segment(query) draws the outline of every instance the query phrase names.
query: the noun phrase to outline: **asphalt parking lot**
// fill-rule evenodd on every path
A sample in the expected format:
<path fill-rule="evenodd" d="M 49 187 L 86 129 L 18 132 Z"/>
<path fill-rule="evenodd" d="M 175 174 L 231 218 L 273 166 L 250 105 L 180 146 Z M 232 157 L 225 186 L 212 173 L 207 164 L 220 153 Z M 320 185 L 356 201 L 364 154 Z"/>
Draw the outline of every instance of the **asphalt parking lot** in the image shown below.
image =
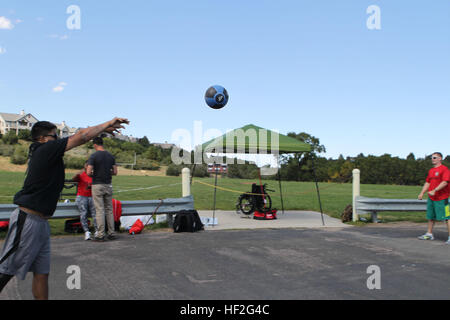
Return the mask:
<path fill-rule="evenodd" d="M 444 244 L 447 234 L 444 225 L 436 227 L 436 241 L 421 241 L 416 239 L 425 229 L 425 224 L 397 223 L 396 224 L 343 228 L 338 227 L 320 228 L 280 228 L 204 231 L 196 233 L 174 233 L 169 230 L 149 232 L 134 236 L 120 234 L 117 240 L 102 243 L 84 242 L 82 236 L 52 237 L 52 268 L 50 278 L 50 299 L 73 300 L 111 299 L 140 300 L 185 300 L 312 299 L 450 299 L 450 246 Z M 31 299 L 31 273 L 25 281 L 12 280 L 0 295 L 1 299 Z M 370 266 L 378 266 L 380 289 L 368 289 L 368 280 L 373 274 L 368 272 Z M 79 270 L 79 288 L 74 288 L 73 273 L 73 266 Z"/>

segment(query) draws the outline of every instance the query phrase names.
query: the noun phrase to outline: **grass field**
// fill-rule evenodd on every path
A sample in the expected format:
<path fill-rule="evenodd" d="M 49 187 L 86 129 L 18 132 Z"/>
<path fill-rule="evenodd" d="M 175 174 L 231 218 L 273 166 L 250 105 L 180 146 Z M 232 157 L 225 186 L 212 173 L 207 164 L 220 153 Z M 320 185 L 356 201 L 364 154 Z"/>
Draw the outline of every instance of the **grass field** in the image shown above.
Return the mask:
<path fill-rule="evenodd" d="M 119 200 L 144 200 L 164 198 L 176 198 L 181 196 L 181 177 L 149 176 L 115 176 L 113 180 L 115 198 Z M 284 204 L 285 210 L 307 210 L 320 211 L 315 184 L 310 182 L 292 182 L 282 182 Z M 352 198 L 352 187 L 350 183 L 345 184 L 331 183 L 319 183 L 323 209 L 326 214 L 339 218 L 346 205 L 351 204 Z M 251 183 L 258 181 L 224 178 L 218 178 L 218 184 L 216 209 L 233 210 L 240 193 L 251 191 Z M 361 195 L 369 197 L 392 198 L 406 198 L 415 199 L 420 191 L 422 186 L 369 185 L 361 185 Z M 192 193 L 195 200 L 195 206 L 197 210 L 209 210 L 213 209 L 214 178 L 193 178 Z M 11 203 L 14 195 L 22 186 L 25 173 L 0 171 L 0 203 Z M 385 213 L 379 214 L 379 218 L 387 222 L 404 220 L 421 222 L 425 221 L 423 213 Z M 268 188 L 277 191 L 271 194 L 273 206 L 281 210 L 281 199 L 279 193 L 279 186 L 277 181 L 264 181 L 268 183 Z M 73 174 L 68 174 L 66 178 L 70 178 Z"/>
<path fill-rule="evenodd" d="M 122 201 L 131 200 L 147 200 L 163 198 L 176 198 L 181 197 L 181 177 L 153 176 L 119 176 L 113 177 L 114 198 Z M 310 182 L 291 182 L 282 182 L 282 190 L 285 210 L 305 210 L 320 211 L 315 184 Z M 333 183 L 319 183 L 323 212 L 333 217 L 339 218 L 345 207 L 352 202 L 352 183 L 343 184 Z M 220 210 L 235 210 L 236 201 L 241 193 L 251 191 L 251 183 L 258 181 L 224 178 L 218 178 L 218 185 L 216 208 Z M 369 197 L 415 199 L 421 190 L 421 186 L 369 185 L 361 185 L 361 195 Z M 191 191 L 195 200 L 195 209 L 200 210 L 213 210 L 214 178 L 194 178 Z M 7 204 L 12 203 L 13 196 L 22 186 L 25 175 L 24 172 L 12 172 L 0 171 L 0 203 Z M 425 213 L 416 212 L 394 213 L 379 213 L 378 218 L 385 222 L 407 221 L 414 222 L 426 222 Z M 281 210 L 281 199 L 279 193 L 279 186 L 277 181 L 264 181 L 275 193 L 270 193 L 274 207 Z M 50 220 L 52 236 L 64 234 L 64 220 Z M 0 239 L 5 238 L 5 232 L 0 232 Z M 150 228 L 168 227 L 164 224 L 159 226 L 153 226 Z M 69 179 L 74 175 L 72 173 L 65 176 Z"/>

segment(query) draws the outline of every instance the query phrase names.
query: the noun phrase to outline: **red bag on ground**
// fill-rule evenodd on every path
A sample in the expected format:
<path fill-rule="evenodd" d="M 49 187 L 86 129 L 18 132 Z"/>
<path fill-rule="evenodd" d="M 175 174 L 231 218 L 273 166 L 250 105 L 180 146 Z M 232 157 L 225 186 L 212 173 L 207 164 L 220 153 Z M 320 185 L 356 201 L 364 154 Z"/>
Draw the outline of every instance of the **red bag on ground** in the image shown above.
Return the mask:
<path fill-rule="evenodd" d="M 255 211 L 254 214 L 254 219 L 259 220 L 276 220 L 277 218 L 277 209 L 271 209 L 273 210 L 268 210 L 264 212 Z"/>
<path fill-rule="evenodd" d="M 142 232 L 144 228 L 144 224 L 143 223 L 139 218 L 133 225 L 130 229 L 129 232 L 130 235 L 134 234 L 138 234 Z"/>
<path fill-rule="evenodd" d="M 122 214 L 122 205 L 120 201 L 115 199 L 112 200 L 113 204 L 113 210 L 114 220 L 115 222 L 119 222 Z"/>
<path fill-rule="evenodd" d="M 9 226 L 9 222 L 7 221 L 0 221 L 0 231 L 5 231 L 7 230 Z"/>

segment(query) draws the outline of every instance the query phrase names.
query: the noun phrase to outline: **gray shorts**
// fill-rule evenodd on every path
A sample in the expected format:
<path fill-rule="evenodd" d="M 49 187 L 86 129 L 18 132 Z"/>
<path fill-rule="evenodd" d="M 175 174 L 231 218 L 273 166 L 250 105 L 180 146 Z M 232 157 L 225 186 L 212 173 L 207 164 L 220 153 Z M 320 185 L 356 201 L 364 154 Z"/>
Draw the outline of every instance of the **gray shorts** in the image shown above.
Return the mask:
<path fill-rule="evenodd" d="M 32 214 L 28 214 L 18 209 L 11 214 L 9 228 L 0 257 L 0 273 L 4 274 L 17 276 L 19 279 L 24 280 L 28 272 L 33 272 L 39 274 L 49 274 L 50 270 L 50 228 L 47 220 Z"/>

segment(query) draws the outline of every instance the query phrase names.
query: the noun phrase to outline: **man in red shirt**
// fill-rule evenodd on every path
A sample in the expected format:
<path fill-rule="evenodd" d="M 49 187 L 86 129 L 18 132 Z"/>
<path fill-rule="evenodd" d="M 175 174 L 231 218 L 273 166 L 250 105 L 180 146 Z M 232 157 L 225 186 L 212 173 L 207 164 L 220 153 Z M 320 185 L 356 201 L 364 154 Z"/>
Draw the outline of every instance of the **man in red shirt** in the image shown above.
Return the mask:
<path fill-rule="evenodd" d="M 89 230 L 88 218 L 89 214 L 93 219 L 95 229 L 97 229 L 95 215 L 95 208 L 92 197 L 92 178 L 86 174 L 88 165 L 86 161 L 83 171 L 72 178 L 73 181 L 78 182 L 78 188 L 77 192 L 76 203 L 79 209 L 80 213 L 80 219 L 82 227 L 85 233 L 85 240 L 91 240 L 91 234 Z"/>
<path fill-rule="evenodd" d="M 427 213 L 428 225 L 427 233 L 418 238 L 422 240 L 434 240 L 432 232 L 435 221 L 444 221 L 447 225 L 449 234 L 449 238 L 446 243 L 450 245 L 450 212 L 449 207 L 450 185 L 450 172 L 448 168 L 442 164 L 442 154 L 438 152 L 432 153 L 432 160 L 433 168 L 429 170 L 424 187 L 418 197 L 419 201 L 423 199 L 424 194 L 428 191 Z"/>

